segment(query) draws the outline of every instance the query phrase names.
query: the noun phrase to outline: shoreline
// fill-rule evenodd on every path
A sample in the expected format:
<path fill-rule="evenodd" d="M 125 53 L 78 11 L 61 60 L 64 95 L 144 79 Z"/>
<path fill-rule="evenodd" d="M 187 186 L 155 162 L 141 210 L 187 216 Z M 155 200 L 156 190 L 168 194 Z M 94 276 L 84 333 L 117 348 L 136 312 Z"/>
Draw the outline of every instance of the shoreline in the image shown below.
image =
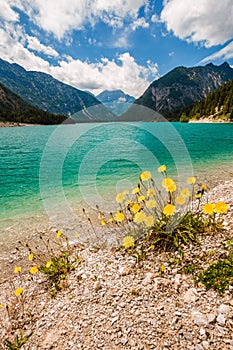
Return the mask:
<path fill-rule="evenodd" d="M 45 126 L 41 124 L 36 124 L 24 123 L 8 122 L 1 122 L 0 120 L 0 128 L 3 127 L 1 128 L 10 127 L 18 127 L 33 126 Z"/>
<path fill-rule="evenodd" d="M 55 298 L 50 297 L 43 274 L 33 276 L 33 281 L 25 280 L 24 308 L 29 310 L 35 321 L 28 322 L 24 328 L 25 334 L 34 333 L 27 342 L 25 349 L 88 350 L 98 349 L 115 350 L 140 350 L 144 349 L 159 350 L 171 349 L 175 350 L 186 349 L 194 350 L 215 349 L 220 349 L 232 350 L 233 303 L 232 296 L 233 287 L 228 289 L 223 296 L 211 289 L 207 291 L 202 283 L 195 284 L 192 275 L 183 272 L 183 268 L 187 267 L 187 262 L 206 268 L 214 258 L 227 253 L 222 243 L 227 239 L 233 239 L 233 219 L 232 215 L 233 205 L 233 179 L 220 183 L 212 189 L 208 195 L 211 201 L 221 200 L 229 204 L 229 211 L 224 217 L 224 226 L 227 230 L 223 233 L 202 234 L 200 238 L 200 244 L 185 247 L 184 252 L 185 259 L 181 264 L 177 263 L 171 264 L 171 257 L 179 259 L 179 253 L 159 253 L 151 251 L 146 252 L 146 257 L 137 262 L 134 256 L 112 246 L 108 247 L 96 248 L 89 244 L 77 244 L 76 252 L 81 260 L 81 264 L 68 275 L 68 288 L 61 290 Z M 24 262 L 23 278 L 27 276 L 28 266 L 27 255 L 20 254 L 21 261 L 17 260 L 18 252 L 14 251 L 8 266 L 10 272 L 16 286 L 19 282 L 13 272 L 14 268 Z M 12 298 L 12 290 L 7 280 L 1 283 L 2 296 L 0 303 L 8 303 Z M 0 316 L 5 321 L 3 317 L 3 309 L 0 309 Z M 160 266 L 164 266 L 163 273 Z"/>

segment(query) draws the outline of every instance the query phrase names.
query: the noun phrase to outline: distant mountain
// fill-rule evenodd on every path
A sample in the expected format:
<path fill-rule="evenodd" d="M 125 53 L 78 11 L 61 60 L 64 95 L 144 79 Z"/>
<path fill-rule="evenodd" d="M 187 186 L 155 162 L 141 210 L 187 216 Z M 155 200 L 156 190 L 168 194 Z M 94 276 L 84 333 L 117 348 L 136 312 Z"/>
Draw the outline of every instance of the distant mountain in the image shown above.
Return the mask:
<path fill-rule="evenodd" d="M 20 96 L 26 102 L 40 109 L 56 114 L 61 114 L 67 116 L 71 116 L 80 122 L 103 121 L 110 121 L 116 116 L 108 110 L 103 104 L 93 96 L 83 91 L 77 89 L 61 82 L 49 75 L 41 72 L 31 71 L 26 71 L 24 68 L 17 64 L 11 64 L 4 60 L 0 59 L 0 83 L 1 83 L 13 92 Z"/>
<path fill-rule="evenodd" d="M 115 90 L 111 91 L 105 90 L 95 97 L 101 102 L 110 110 L 115 114 L 118 116 L 122 114 L 128 110 L 135 100 L 135 98 L 134 97 L 124 93 L 122 90 Z"/>
<path fill-rule="evenodd" d="M 48 125 L 55 124 L 59 124 L 63 122 L 67 119 L 65 116 L 59 115 L 55 115 L 45 111 L 39 109 L 30 105 L 24 101 L 17 95 L 12 92 L 0 83 L 0 121 L 9 122 L 23 123 L 44 124 Z"/>
<path fill-rule="evenodd" d="M 190 68 L 182 67 L 178 67 L 152 83 L 140 98 L 135 101 L 133 105 L 128 111 L 118 118 L 118 120 L 160 120 L 159 115 L 154 113 L 154 110 L 162 115 L 167 119 L 174 121 L 179 119 L 183 109 L 206 97 L 209 93 L 223 85 L 225 83 L 233 78 L 233 69 L 226 62 L 219 66 L 216 66 L 211 63 L 204 66 L 199 66 Z"/>
<path fill-rule="evenodd" d="M 208 118 L 213 121 L 217 119 L 220 119 L 224 121 L 233 122 L 233 79 L 219 88 L 207 95 L 207 97 L 200 102 L 196 103 L 192 107 L 189 111 L 183 111 L 180 121 L 188 121 L 191 119 L 196 120 L 200 120 L 204 118 Z"/>

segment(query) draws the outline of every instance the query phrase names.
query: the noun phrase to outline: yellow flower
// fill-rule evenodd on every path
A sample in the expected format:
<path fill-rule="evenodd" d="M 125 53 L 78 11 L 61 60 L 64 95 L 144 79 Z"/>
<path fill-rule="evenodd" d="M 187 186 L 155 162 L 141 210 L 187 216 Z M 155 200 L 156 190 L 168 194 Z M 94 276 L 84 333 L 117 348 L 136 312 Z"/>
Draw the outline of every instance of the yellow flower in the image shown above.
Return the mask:
<path fill-rule="evenodd" d="M 124 214 L 121 212 L 117 212 L 115 215 L 116 221 L 118 222 L 122 222 L 124 219 Z"/>
<path fill-rule="evenodd" d="M 140 190 L 139 187 L 137 187 L 133 189 L 132 194 L 137 195 L 135 194 L 139 193 Z"/>
<path fill-rule="evenodd" d="M 78 240 L 81 236 L 78 232 L 75 236 Z"/>
<path fill-rule="evenodd" d="M 15 273 L 17 273 L 21 272 L 21 268 L 22 267 L 19 266 L 15 267 L 14 272 Z"/>
<path fill-rule="evenodd" d="M 163 165 L 159 167 L 158 170 L 159 173 L 162 173 L 166 171 L 166 167 L 167 166 Z"/>
<path fill-rule="evenodd" d="M 14 293 L 15 293 L 15 297 L 16 295 L 17 297 L 21 295 L 23 293 L 23 289 L 24 288 L 20 287 L 16 289 Z"/>
<path fill-rule="evenodd" d="M 196 178 L 194 177 L 190 177 L 187 179 L 187 183 L 190 185 L 192 185 L 196 183 Z"/>
<path fill-rule="evenodd" d="M 169 216 L 173 215 L 176 209 L 176 207 L 174 205 L 170 204 L 166 205 L 163 209 L 163 214 L 167 216 Z"/>
<path fill-rule="evenodd" d="M 146 217 L 146 214 L 145 213 L 141 211 L 142 212 L 137 212 L 134 217 L 133 220 L 136 224 L 139 224 L 145 221 Z"/>
<path fill-rule="evenodd" d="M 173 183 L 173 185 L 166 188 L 166 191 L 169 192 L 175 192 L 177 187 L 175 183 Z"/>
<path fill-rule="evenodd" d="M 148 189 L 147 192 L 147 196 L 150 197 L 154 196 L 155 194 L 155 190 L 153 189 Z"/>
<path fill-rule="evenodd" d="M 125 248 L 129 248 L 134 246 L 134 238 L 131 236 L 125 236 L 122 241 L 122 246 Z"/>
<path fill-rule="evenodd" d="M 114 221 L 115 220 L 111 217 L 109 220 L 110 223 L 113 223 Z"/>
<path fill-rule="evenodd" d="M 135 203 L 135 205 L 134 203 L 131 209 L 131 210 L 133 213 L 137 213 L 141 208 L 141 206 L 137 203 Z"/>
<path fill-rule="evenodd" d="M 181 196 L 188 197 L 190 196 L 190 192 L 188 188 L 185 188 L 181 190 L 180 193 Z"/>
<path fill-rule="evenodd" d="M 28 257 L 28 260 L 31 261 L 33 260 L 34 256 L 31 252 Z"/>
<path fill-rule="evenodd" d="M 56 238 L 60 238 L 63 234 L 63 232 L 59 230 L 56 235 Z"/>
<path fill-rule="evenodd" d="M 147 227 L 150 227 L 154 225 L 154 220 L 153 216 L 147 216 L 145 220 L 145 223 Z"/>
<path fill-rule="evenodd" d="M 129 200 L 126 200 L 125 203 L 126 206 L 132 204 L 133 202 Z"/>
<path fill-rule="evenodd" d="M 219 201 L 221 202 L 217 202 L 215 205 L 215 210 L 217 213 L 224 214 L 228 211 L 228 207 L 226 203 Z"/>
<path fill-rule="evenodd" d="M 147 181 L 151 179 L 152 177 L 151 173 L 149 172 L 151 171 L 145 171 L 141 173 L 140 176 L 141 181 Z"/>
<path fill-rule="evenodd" d="M 155 245 L 151 245 L 150 248 L 150 250 L 154 250 L 155 249 Z"/>
<path fill-rule="evenodd" d="M 33 266 L 32 268 L 31 266 L 30 273 L 33 274 L 34 274 L 38 272 L 38 266 Z"/>
<path fill-rule="evenodd" d="M 151 199 L 152 200 L 148 200 L 146 203 L 146 207 L 151 209 L 156 207 L 157 204 L 155 200 Z"/>
<path fill-rule="evenodd" d="M 51 260 L 46 263 L 46 268 L 49 268 L 53 263 Z"/>
<path fill-rule="evenodd" d="M 160 266 L 160 272 L 163 272 L 161 273 L 165 272 L 166 268 L 163 264 Z"/>
<path fill-rule="evenodd" d="M 124 190 L 123 193 L 123 195 L 128 195 L 129 194 L 129 190 Z"/>
<path fill-rule="evenodd" d="M 122 193 L 120 193 L 116 195 L 116 202 L 118 203 L 122 203 L 124 200 L 124 194 Z"/>
<path fill-rule="evenodd" d="M 138 201 L 139 203 L 145 200 L 145 196 L 143 195 L 141 195 L 138 199 Z"/>
<path fill-rule="evenodd" d="M 212 215 L 214 212 L 215 208 L 215 204 L 211 203 L 208 203 L 206 204 L 202 207 L 204 214 Z"/>
<path fill-rule="evenodd" d="M 5 304 L 1 303 L 0 306 L 0 308 L 4 308 Z"/>
<path fill-rule="evenodd" d="M 178 205 L 183 205 L 185 202 L 185 197 L 181 196 L 177 196 L 175 200 Z"/>
<path fill-rule="evenodd" d="M 200 199 L 202 196 L 202 192 L 200 192 L 196 194 L 195 197 L 196 199 Z"/>
<path fill-rule="evenodd" d="M 166 178 L 162 181 L 162 185 L 165 189 L 166 188 L 170 187 L 174 185 L 174 181 L 170 178 Z"/>
<path fill-rule="evenodd" d="M 104 226 L 106 225 L 106 220 L 105 219 L 101 219 L 101 225 Z"/>
<path fill-rule="evenodd" d="M 204 184 L 201 185 L 201 190 L 206 191 L 207 191 L 207 186 Z"/>

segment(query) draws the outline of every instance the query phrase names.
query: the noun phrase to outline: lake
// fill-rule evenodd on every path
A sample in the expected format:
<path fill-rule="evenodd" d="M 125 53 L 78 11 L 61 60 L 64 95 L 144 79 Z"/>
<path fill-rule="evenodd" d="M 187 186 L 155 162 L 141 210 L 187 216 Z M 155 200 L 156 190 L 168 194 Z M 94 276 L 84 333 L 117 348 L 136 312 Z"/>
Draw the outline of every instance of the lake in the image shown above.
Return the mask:
<path fill-rule="evenodd" d="M 0 128 L 0 204 L 1 208 L 0 217 L 0 224 L 5 227 L 10 223 L 21 218 L 36 218 L 43 214 L 51 219 L 77 215 L 77 210 L 83 206 L 94 209 L 97 203 L 104 210 L 112 207 L 116 193 L 125 189 L 131 190 L 137 184 L 139 172 L 147 169 L 151 171 L 156 181 L 160 181 L 161 176 L 157 171 L 158 165 L 167 164 L 168 174 L 181 182 L 193 174 L 198 176 L 201 181 L 216 181 L 229 177 L 233 169 L 233 124 L 201 124 L 167 123 L 108 123 L 26 127 Z"/>

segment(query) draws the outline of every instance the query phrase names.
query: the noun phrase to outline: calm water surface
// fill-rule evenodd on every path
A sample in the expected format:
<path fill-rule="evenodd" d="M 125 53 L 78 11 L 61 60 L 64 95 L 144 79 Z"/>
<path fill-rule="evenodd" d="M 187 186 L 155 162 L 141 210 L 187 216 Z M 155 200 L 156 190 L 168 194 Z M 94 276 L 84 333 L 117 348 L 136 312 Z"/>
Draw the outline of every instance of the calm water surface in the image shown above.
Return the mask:
<path fill-rule="evenodd" d="M 127 188 L 130 189 L 136 185 L 140 171 L 149 169 L 159 178 L 156 170 L 158 166 L 165 163 L 168 168 L 169 175 L 176 177 L 181 181 L 193 174 L 203 177 L 223 178 L 233 170 L 233 124 L 192 124 L 170 123 L 110 123 L 106 124 L 83 124 L 77 125 L 10 128 L 0 128 L 0 224 L 17 216 L 32 216 L 47 212 L 50 217 L 57 211 L 66 212 L 82 205 L 102 204 L 108 206 L 117 192 Z"/>

